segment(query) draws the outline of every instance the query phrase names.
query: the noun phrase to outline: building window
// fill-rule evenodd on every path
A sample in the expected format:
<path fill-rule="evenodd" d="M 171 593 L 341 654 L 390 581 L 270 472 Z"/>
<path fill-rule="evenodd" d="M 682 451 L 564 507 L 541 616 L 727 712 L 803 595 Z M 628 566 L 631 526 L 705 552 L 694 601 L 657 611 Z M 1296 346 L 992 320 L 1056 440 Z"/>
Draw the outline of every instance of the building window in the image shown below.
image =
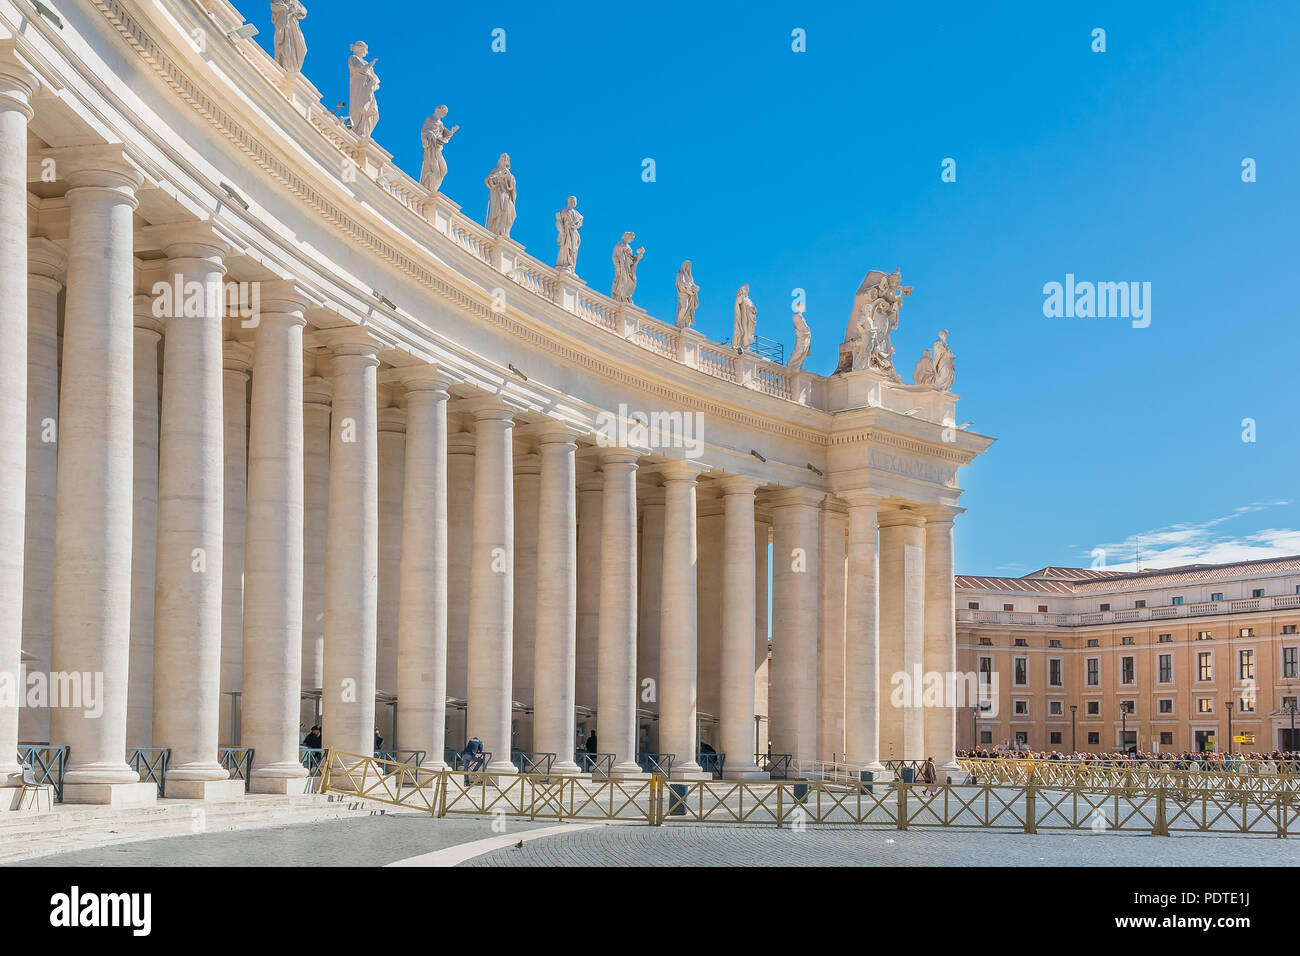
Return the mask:
<path fill-rule="evenodd" d="M 1134 644 L 1134 638 L 1131 636 L 1127 636 L 1122 638 L 1122 645 L 1126 646 L 1130 646 Z"/>
<path fill-rule="evenodd" d="M 1160 683 L 1168 683 L 1172 682 L 1172 654 L 1160 654 L 1158 660 L 1158 679 Z"/>
<path fill-rule="evenodd" d="M 1212 654 L 1208 652 L 1202 652 L 1198 654 L 1198 681 L 1209 681 L 1213 680 L 1213 673 Z"/>
<path fill-rule="evenodd" d="M 1021 686 L 1027 685 L 1028 681 L 1027 676 L 1027 658 L 1020 657 L 1014 659 L 1014 685 Z"/>
<path fill-rule="evenodd" d="M 980 683 L 989 683 L 991 679 L 992 667 L 992 657 L 982 656 L 979 659 Z"/>
<path fill-rule="evenodd" d="M 1297 625 L 1284 625 L 1282 629 L 1282 634 L 1297 634 Z"/>
<path fill-rule="evenodd" d="M 1018 638 L 1014 642 L 1015 646 L 1022 647 L 1027 647 L 1028 645 L 1027 640 L 1023 638 Z"/>
<path fill-rule="evenodd" d="M 1135 658 L 1131 656 L 1126 656 L 1121 659 L 1121 683 L 1126 685 L 1135 683 Z"/>
<path fill-rule="evenodd" d="M 1170 698 L 1163 698 L 1158 700 L 1158 713 L 1162 715 L 1172 715 L 1174 712 L 1174 700 Z"/>
<path fill-rule="evenodd" d="M 1028 746 L 1028 736 L 1027 732 L 1021 731 L 1017 731 L 1015 735 L 1016 743 L 1017 747 L 1022 748 Z"/>
<path fill-rule="evenodd" d="M 1215 592 L 1211 594 L 1211 601 L 1216 602 L 1222 601 L 1224 599 L 1223 592 Z"/>
<path fill-rule="evenodd" d="M 980 731 L 980 744 L 992 744 L 992 731 Z"/>
<path fill-rule="evenodd" d="M 1239 631 L 1239 638 L 1253 638 L 1254 636 L 1253 628 L 1241 628 Z"/>
<path fill-rule="evenodd" d="M 1288 710 L 1297 709 L 1297 697 L 1293 696 L 1284 696 L 1282 699 L 1282 708 Z"/>
<path fill-rule="evenodd" d="M 1251 594 L 1252 598 L 1261 598 L 1265 596 L 1265 589 L 1260 588 L 1258 589 L 1252 589 Z"/>
<path fill-rule="evenodd" d="M 1158 635 L 1158 643 L 1172 643 L 1172 635 L 1167 633 Z"/>
<path fill-rule="evenodd" d="M 1095 648 L 1099 647 L 1099 639 L 1088 639 L 1086 645 L 1089 648 Z"/>
<path fill-rule="evenodd" d="M 1014 701 L 1014 712 L 1016 716 L 1029 716 L 1029 701 L 1021 699 Z"/>
<path fill-rule="evenodd" d="M 1049 659 L 1049 686 L 1059 687 L 1063 686 L 1062 659 Z"/>
<path fill-rule="evenodd" d="M 1063 716 L 1063 702 L 1059 700 L 1049 701 L 1049 716 Z"/>
<path fill-rule="evenodd" d="M 1293 646 L 1283 648 L 1283 672 L 1282 676 L 1287 679 L 1295 679 L 1298 675 L 1298 658 L 1300 658 L 1300 648 Z"/>
<path fill-rule="evenodd" d="M 1256 703 L 1253 697 L 1243 696 L 1239 698 L 1239 712 L 1244 713 L 1254 713 L 1256 709 Z"/>
<path fill-rule="evenodd" d="M 1201 697 L 1197 701 L 1197 712 L 1203 714 L 1213 713 L 1213 699 Z"/>
<path fill-rule="evenodd" d="M 1004 603 L 1002 609 L 1004 611 L 1014 611 L 1014 604 Z"/>
<path fill-rule="evenodd" d="M 1160 734 L 1160 743 L 1163 745 L 1173 745 L 1173 732 L 1163 731 Z"/>
<path fill-rule="evenodd" d="M 1135 600 L 1135 608 L 1141 609 L 1146 607 L 1146 600 Z"/>
<path fill-rule="evenodd" d="M 1061 740 L 1062 735 L 1061 732 L 1050 732 L 1050 743 L 1054 745 L 1060 745 L 1062 741 Z"/>
<path fill-rule="evenodd" d="M 1197 640 L 1207 641 L 1212 639 L 1212 631 L 1199 631 L 1197 635 Z"/>
<path fill-rule="evenodd" d="M 979 602 L 968 602 L 968 610 L 979 610 L 980 606 Z"/>
<path fill-rule="evenodd" d="M 1127 714 L 1131 715 L 1135 713 L 1135 702 L 1132 700 L 1123 700 L 1121 703 L 1121 712 Z"/>
<path fill-rule="evenodd" d="M 1087 741 L 1089 745 L 1099 745 L 1099 732 L 1089 732 L 1087 736 Z"/>
<path fill-rule="evenodd" d="M 1086 702 L 1086 716 L 1099 716 L 1100 712 L 1099 708 L 1100 702 L 1096 700 L 1091 700 Z"/>
<path fill-rule="evenodd" d="M 1253 680 L 1255 677 L 1255 651 L 1252 649 L 1243 649 L 1239 651 L 1239 680 Z"/>
<path fill-rule="evenodd" d="M 1099 658 L 1088 658 L 1086 662 L 1086 682 L 1088 686 L 1099 686 Z"/>
<path fill-rule="evenodd" d="M 980 646 L 992 646 L 993 642 L 991 638 L 985 637 L 980 637 L 979 642 Z"/>
<path fill-rule="evenodd" d="M 1061 641 L 1056 639 L 1051 639 L 1053 640 L 1049 640 L 1049 648 L 1061 648 Z"/>
<path fill-rule="evenodd" d="M 1048 611 L 1048 605 L 1038 605 L 1038 612 L 1044 613 Z"/>
<path fill-rule="evenodd" d="M 1179 606 L 1184 604 L 1184 597 L 1180 596 L 1172 597 L 1172 605 Z"/>
<path fill-rule="evenodd" d="M 1109 611 L 1111 609 L 1111 605 L 1108 603 L 1103 603 L 1099 605 L 1099 610 L 1103 612 Z"/>

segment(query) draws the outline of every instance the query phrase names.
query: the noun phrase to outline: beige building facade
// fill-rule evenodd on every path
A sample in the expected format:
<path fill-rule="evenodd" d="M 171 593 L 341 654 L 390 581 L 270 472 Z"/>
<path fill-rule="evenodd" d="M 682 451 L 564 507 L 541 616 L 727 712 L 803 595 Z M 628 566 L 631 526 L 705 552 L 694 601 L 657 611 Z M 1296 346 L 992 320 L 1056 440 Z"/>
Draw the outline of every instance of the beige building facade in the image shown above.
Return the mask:
<path fill-rule="evenodd" d="M 1299 751 L 1297 698 L 1300 693 L 1300 560 L 1299 556 L 1128 573 L 1048 567 L 1019 578 L 956 577 L 958 653 L 962 671 L 983 675 L 980 686 L 990 688 L 985 699 L 963 709 L 958 728 L 959 747 L 1020 747 L 1037 751 L 1104 752 L 1137 747 L 1142 753 L 1229 750 L 1229 710 L 1235 752 Z"/>

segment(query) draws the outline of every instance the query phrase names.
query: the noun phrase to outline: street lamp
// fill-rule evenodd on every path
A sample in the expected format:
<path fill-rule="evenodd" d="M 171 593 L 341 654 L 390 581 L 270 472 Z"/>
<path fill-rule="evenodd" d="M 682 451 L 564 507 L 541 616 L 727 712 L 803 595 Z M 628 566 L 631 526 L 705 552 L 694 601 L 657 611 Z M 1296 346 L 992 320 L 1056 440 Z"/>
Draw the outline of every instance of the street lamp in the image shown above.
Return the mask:
<path fill-rule="evenodd" d="M 1228 716 L 1228 732 L 1229 754 L 1231 756 L 1233 752 L 1232 716 L 1234 707 L 1234 703 L 1231 699 L 1225 702 Z"/>
<path fill-rule="evenodd" d="M 1072 724 L 1072 756 L 1077 754 L 1076 723 L 1077 705 L 1070 704 Z"/>

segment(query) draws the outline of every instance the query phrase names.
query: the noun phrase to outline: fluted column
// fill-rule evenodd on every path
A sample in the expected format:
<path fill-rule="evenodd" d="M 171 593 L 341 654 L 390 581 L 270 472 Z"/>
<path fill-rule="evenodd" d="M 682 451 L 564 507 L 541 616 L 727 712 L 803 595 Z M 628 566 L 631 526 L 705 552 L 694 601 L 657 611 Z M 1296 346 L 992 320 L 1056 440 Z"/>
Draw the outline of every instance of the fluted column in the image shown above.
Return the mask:
<path fill-rule="evenodd" d="M 636 760 L 637 727 L 636 712 L 636 485 L 637 453 L 625 449 L 602 448 L 603 502 L 601 525 L 601 587 L 599 600 L 597 714 L 599 750 L 614 755 L 614 773 L 621 776 L 640 774 L 640 768 Z"/>
<path fill-rule="evenodd" d="M 952 695 L 959 684 L 956 676 L 957 670 L 955 628 L 955 596 L 953 542 L 954 508 L 928 514 L 924 530 L 925 563 L 924 576 L 925 609 L 924 624 L 924 669 L 926 673 L 944 675 L 944 697 L 939 706 L 926 708 L 924 730 L 925 756 L 933 757 L 941 774 L 964 779 L 964 773 L 955 761 L 957 707 L 959 703 Z"/>
<path fill-rule="evenodd" d="M 127 718 L 127 743 L 129 747 L 151 747 L 153 739 L 153 682 L 155 582 L 157 525 L 160 371 L 159 357 L 163 323 L 154 313 L 154 298 L 145 294 L 134 297 L 133 392 L 133 493 L 131 591 Z"/>
<path fill-rule="evenodd" d="M 60 246 L 43 238 L 28 239 L 28 279 L 26 473 L 24 563 L 22 610 L 22 648 L 35 658 L 26 664 L 28 674 L 49 673 L 50 649 L 53 611 L 52 599 L 57 473 L 58 371 L 58 296 L 63 287 L 67 256 Z M 25 742 L 49 742 L 49 707 L 42 701 L 42 705 L 21 707 L 19 718 L 19 740 Z"/>
<path fill-rule="evenodd" d="M 755 481 L 741 476 L 729 476 L 719 483 L 724 506 L 722 618 L 720 676 L 720 749 L 727 755 L 723 774 L 729 779 L 766 779 L 767 774 L 759 771 L 754 759 L 755 677 L 755 618 L 756 592 Z"/>
<path fill-rule="evenodd" d="M 924 626 L 924 517 L 917 511 L 898 509 L 880 516 L 880 604 L 881 751 L 892 759 L 919 760 L 929 756 L 923 752 L 922 664 Z"/>
<path fill-rule="evenodd" d="M 448 388 L 453 380 L 444 370 L 422 365 L 401 371 L 401 380 L 406 389 L 406 429 L 397 662 L 398 728 L 403 749 L 425 750 L 424 766 L 433 770 L 444 769 L 448 614 L 448 497 L 447 414 Z"/>
<path fill-rule="evenodd" d="M 768 522 L 756 520 L 754 533 L 755 537 L 755 651 L 754 686 L 756 714 L 763 716 L 761 722 L 756 718 L 754 733 L 755 754 L 769 752 L 770 726 L 769 623 L 768 609 L 769 599 L 769 558 L 771 527 Z"/>
<path fill-rule="evenodd" d="M 0 635 L 0 677 L 11 689 L 8 700 L 0 702 L 0 786 L 15 785 L 21 781 L 21 768 L 16 758 L 20 718 L 19 697 L 25 693 L 22 671 L 25 512 L 26 506 L 28 410 L 28 329 L 27 148 L 28 122 L 34 114 L 29 100 L 40 85 L 36 76 L 7 49 L 0 51 L 0 383 L 0 524 Z"/>
<path fill-rule="evenodd" d="M 558 425 L 541 430 L 538 435 L 541 463 L 538 516 L 536 612 L 536 641 L 534 651 L 534 751 L 557 755 L 551 773 L 571 775 L 581 772 L 574 757 L 577 638 L 577 561 L 576 440 L 568 429 Z"/>
<path fill-rule="evenodd" d="M 823 502 L 819 518 L 821 561 L 821 616 L 818 654 L 819 666 L 819 713 L 818 750 L 824 760 L 842 760 L 845 752 L 845 698 L 844 691 L 846 616 L 845 583 L 846 514 L 841 502 L 828 496 Z"/>
<path fill-rule="evenodd" d="M 376 682 L 377 689 L 387 694 L 398 694 L 398 664 L 400 585 L 403 529 L 404 474 L 406 451 L 406 412 L 400 408 L 391 406 L 378 409 L 379 489 L 378 493 L 379 535 Z M 396 745 L 393 723 L 394 713 L 392 704 L 376 702 L 376 723 L 387 750 Z"/>
<path fill-rule="evenodd" d="M 255 750 L 251 788 L 254 792 L 277 793 L 303 792 L 307 775 L 299 760 L 298 728 L 302 674 L 304 587 L 304 423 L 303 332 L 308 298 L 292 281 L 275 281 L 261 286 L 261 312 L 255 332 L 250 410 L 244 588 L 242 623 L 242 744 Z"/>
<path fill-rule="evenodd" d="M 323 706 L 323 743 L 329 749 L 362 755 L 373 754 L 376 677 L 378 542 L 378 461 L 376 379 L 380 344 L 360 329 L 349 329 L 327 334 L 333 354 L 333 387 L 326 570 Z"/>
<path fill-rule="evenodd" d="M 529 453 L 514 456 L 514 601 L 512 665 L 512 697 L 527 707 L 535 709 L 536 699 L 533 686 L 538 592 L 539 559 L 538 550 L 540 475 L 540 455 Z M 536 750 L 530 718 L 522 714 L 519 719 L 518 746 L 525 750 Z"/>
<path fill-rule="evenodd" d="M 308 375 L 303 382 L 304 481 L 303 534 L 304 539 L 301 674 L 301 691 L 323 691 L 325 598 L 325 569 L 327 548 L 332 386 L 328 379 Z M 300 729 L 309 729 L 315 718 L 316 701 L 300 699 Z"/>
<path fill-rule="evenodd" d="M 661 467 L 664 491 L 663 546 L 661 589 L 659 664 L 659 744 L 661 752 L 675 754 L 670 776 L 676 779 L 705 779 L 709 777 L 695 760 L 697 732 L 697 530 L 696 496 L 698 469 L 688 462 L 671 462 Z M 602 704 L 602 733 L 604 709 Z"/>
<path fill-rule="evenodd" d="M 664 490 L 659 487 L 641 489 L 641 518 L 637 647 L 638 709 L 653 713 L 656 719 L 650 723 L 649 751 L 658 752 L 660 745 L 658 718 L 660 711 L 659 689 L 660 677 L 660 647 L 665 503 Z M 654 689 L 647 694 L 647 686 Z"/>
<path fill-rule="evenodd" d="M 462 431 L 448 434 L 448 640 L 447 695 L 464 701 L 467 696 L 468 652 L 468 637 L 473 538 L 475 453 L 475 437 L 472 432 Z M 467 740 L 454 738 L 452 744 L 459 750 Z"/>
<path fill-rule="evenodd" d="M 493 772 L 513 773 L 515 769 L 511 761 L 513 584 L 513 407 L 496 398 L 472 399 L 465 406 L 474 415 L 476 432 L 474 518 L 468 648 L 467 736 L 478 736 L 493 758 L 487 769 Z"/>
<path fill-rule="evenodd" d="M 856 493 L 847 496 L 848 510 L 845 671 L 844 676 L 846 761 L 880 774 L 884 769 L 880 761 L 880 719 L 882 703 L 880 680 L 880 586 L 877 543 L 878 505 L 875 496 Z"/>
<path fill-rule="evenodd" d="M 817 760 L 817 645 L 819 625 L 820 581 L 818 511 L 822 493 L 800 488 L 789 488 L 773 493 L 773 591 L 772 734 L 774 752 L 791 754 L 797 761 Z"/>
<path fill-rule="evenodd" d="M 578 532 L 577 658 L 575 699 L 578 706 L 595 710 L 597 704 L 598 645 L 600 610 L 600 595 L 603 575 L 601 562 L 604 477 L 599 471 L 579 478 L 577 486 Z"/>
<path fill-rule="evenodd" d="M 232 694 L 242 690 L 242 661 L 244 598 L 244 567 L 248 456 L 248 423 L 249 411 L 248 382 L 253 350 L 245 343 L 229 340 L 224 343 L 223 408 L 225 460 L 222 571 L 222 622 L 219 739 L 224 746 L 234 746 L 240 738 L 236 737 L 236 715 L 232 708 Z"/>
<path fill-rule="evenodd" d="M 64 802 L 153 803 L 157 787 L 139 782 L 139 775 L 125 763 L 127 690 L 131 615 L 134 327 L 133 323 L 133 214 L 142 178 L 118 147 L 81 147 L 49 153 L 68 189 L 70 251 L 64 327 L 56 529 L 52 670 L 102 676 L 101 708 L 59 706 L 51 714 L 51 738 L 70 747 Z"/>

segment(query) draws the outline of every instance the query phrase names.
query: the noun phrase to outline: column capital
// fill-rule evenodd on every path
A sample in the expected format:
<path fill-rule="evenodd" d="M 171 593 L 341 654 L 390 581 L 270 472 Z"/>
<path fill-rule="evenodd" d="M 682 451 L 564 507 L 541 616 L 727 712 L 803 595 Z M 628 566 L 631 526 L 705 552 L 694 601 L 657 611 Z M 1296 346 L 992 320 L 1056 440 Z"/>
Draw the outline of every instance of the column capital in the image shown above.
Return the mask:
<path fill-rule="evenodd" d="M 813 508 L 818 508 L 826 495 L 825 491 L 803 487 L 782 487 L 774 490 L 767 497 L 768 504 L 775 510 L 783 507 L 798 506 Z"/>
<path fill-rule="evenodd" d="M 848 503 L 844 500 L 834 495 L 827 494 L 821 504 L 822 511 L 829 515 L 840 517 L 847 517 L 850 509 Z"/>
<path fill-rule="evenodd" d="M 450 432 L 447 437 L 447 455 L 462 455 L 471 456 L 475 454 L 476 448 L 476 442 L 475 435 L 468 431 Z"/>
<path fill-rule="evenodd" d="M 603 491 L 604 483 L 604 477 L 602 472 L 591 472 L 586 474 L 581 475 L 577 478 L 576 485 L 578 492 L 599 492 Z"/>
<path fill-rule="evenodd" d="M 225 259 L 237 245 L 233 237 L 215 223 L 209 220 L 146 226 L 138 229 L 135 234 L 137 255 L 143 250 L 158 249 L 170 260 L 207 259 Z"/>
<path fill-rule="evenodd" d="M 406 414 L 403 409 L 393 406 L 387 406 L 377 409 L 377 429 L 379 433 L 387 432 L 405 434 L 406 428 Z"/>
<path fill-rule="evenodd" d="M 657 464 L 656 469 L 665 483 L 687 481 L 693 483 L 697 482 L 704 467 L 688 460 L 673 459 Z"/>
<path fill-rule="evenodd" d="M 741 475 L 726 474 L 718 477 L 713 483 L 714 486 L 724 498 L 728 496 L 739 495 L 754 496 L 762 483 L 755 479 Z"/>
<path fill-rule="evenodd" d="M 366 360 L 377 367 L 379 363 L 379 354 L 388 344 L 375 336 L 367 329 L 357 326 L 346 326 L 339 328 L 319 331 L 313 336 L 314 342 L 329 349 L 335 358 L 358 358 Z"/>
<path fill-rule="evenodd" d="M 38 277 L 56 283 L 60 288 L 65 283 L 66 277 L 67 253 L 61 244 L 42 237 L 31 237 L 27 240 L 28 250 L 28 267 L 29 281 Z"/>
<path fill-rule="evenodd" d="M 14 38 L 0 39 L 0 105 L 18 109 L 30 120 L 35 113 L 29 102 L 39 89 L 41 85 L 38 75 L 19 55 L 16 48 L 17 44 Z"/>
<path fill-rule="evenodd" d="M 518 425 L 516 429 L 516 435 L 534 437 L 541 445 L 558 443 L 576 446 L 578 438 L 588 433 L 572 423 L 558 418 L 548 417 L 542 420 Z"/>
<path fill-rule="evenodd" d="M 906 507 L 902 507 L 879 512 L 878 524 L 882 529 L 903 526 L 922 528 L 925 523 L 925 515 L 918 509 Z"/>
<path fill-rule="evenodd" d="M 844 501 L 850 509 L 863 507 L 878 508 L 881 500 L 882 496 L 875 492 L 863 489 L 847 490 L 837 490 L 833 494 L 838 498 Z"/>
<path fill-rule="evenodd" d="M 331 404 L 333 387 L 331 381 L 318 376 L 308 376 L 303 379 L 303 396 L 304 404 L 315 404 L 327 407 Z"/>
<path fill-rule="evenodd" d="M 223 344 L 223 371 L 234 372 L 246 375 L 251 371 L 254 357 L 254 349 L 247 344 L 236 340 L 225 340 Z"/>
<path fill-rule="evenodd" d="M 261 314 L 276 314 L 295 315 L 304 321 L 303 312 L 317 304 L 317 300 L 306 287 L 294 279 L 257 280 L 255 284 Z"/>
<path fill-rule="evenodd" d="M 513 423 L 514 416 L 524 408 L 523 404 L 503 394 L 497 394 L 464 399 L 457 402 L 456 411 L 469 413 L 476 423 L 493 421 Z"/>
<path fill-rule="evenodd" d="M 409 393 L 431 393 L 444 399 L 449 398 L 449 388 L 459 380 L 446 370 L 436 365 L 421 364 L 409 366 L 404 366 L 393 370 L 396 378 Z"/>
<path fill-rule="evenodd" d="M 541 454 L 531 454 L 521 454 L 513 456 L 513 472 L 516 477 L 523 476 L 541 476 Z"/>
<path fill-rule="evenodd" d="M 136 329 L 150 332 L 161 337 L 164 327 L 163 320 L 155 314 L 155 297 L 148 295 L 138 295 L 133 297 L 134 313 L 134 325 Z"/>
<path fill-rule="evenodd" d="M 607 466 L 616 465 L 628 465 L 635 468 L 641 456 L 638 452 L 631 449 L 619 447 L 601 447 L 599 455 L 602 469 Z"/>
<path fill-rule="evenodd" d="M 965 509 L 956 507 L 940 506 L 928 506 L 920 509 L 926 521 L 927 526 L 944 524 L 952 525 L 959 514 L 964 513 Z"/>
<path fill-rule="evenodd" d="M 135 208 L 139 205 L 134 193 L 144 184 L 144 177 L 136 165 L 127 155 L 123 144 L 108 144 L 57 148 L 41 151 L 39 158 L 53 160 L 58 178 L 68 183 L 70 190 L 83 189 L 99 189 L 117 192 Z"/>

